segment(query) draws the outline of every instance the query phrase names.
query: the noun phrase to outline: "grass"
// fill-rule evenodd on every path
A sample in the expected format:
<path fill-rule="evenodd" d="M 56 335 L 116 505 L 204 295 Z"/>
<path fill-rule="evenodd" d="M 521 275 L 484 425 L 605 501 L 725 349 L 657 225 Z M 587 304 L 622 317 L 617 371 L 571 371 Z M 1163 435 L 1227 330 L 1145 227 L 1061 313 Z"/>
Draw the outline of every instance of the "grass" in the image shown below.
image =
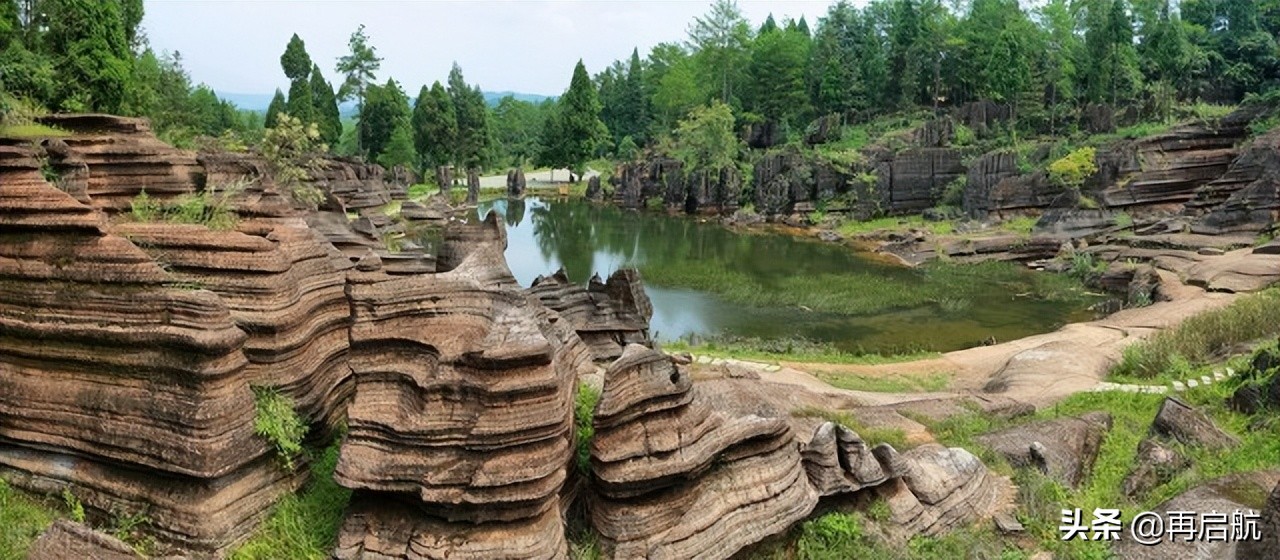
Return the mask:
<path fill-rule="evenodd" d="M 341 487 L 334 481 L 332 475 L 339 455 L 339 443 L 335 442 L 312 463 L 312 481 L 300 494 L 287 496 L 277 504 L 270 516 L 258 527 L 253 536 L 230 555 L 232 560 L 268 560 L 305 559 L 320 560 L 330 557 L 351 491 Z"/>
<path fill-rule="evenodd" d="M 1019 216 L 1004 221 L 999 224 L 1000 229 L 1026 236 L 1030 235 L 1038 221 L 1038 217 L 1028 216 Z"/>
<path fill-rule="evenodd" d="M 783 537 L 754 550 L 747 558 L 761 560 L 845 560 L 855 558 L 873 558 L 883 560 L 950 560 L 962 558 L 980 560 L 1025 560 L 1029 556 L 1011 541 L 1000 537 L 989 522 L 958 529 L 937 537 L 914 537 L 903 546 L 886 542 L 869 528 L 880 521 L 873 516 L 877 501 L 864 511 L 830 511 L 799 524 Z"/>
<path fill-rule="evenodd" d="M 0 560 L 20 560 L 26 557 L 26 551 L 34 540 L 56 519 L 62 516 L 55 506 L 50 505 L 47 500 L 42 500 L 28 495 L 10 487 L 4 479 L 0 478 Z"/>
<path fill-rule="evenodd" d="M 871 447 L 885 442 L 900 451 L 914 447 L 908 442 L 904 431 L 897 428 L 888 428 L 868 427 L 849 414 L 815 407 L 806 406 L 792 410 L 792 417 L 817 418 L 847 427 L 855 432 Z"/>
<path fill-rule="evenodd" d="M 134 221 L 148 223 L 162 221 L 166 222 L 203 225 L 211 229 L 220 230 L 235 229 L 239 218 L 230 205 L 230 199 L 241 187 L 233 187 L 212 190 L 182 196 L 172 203 L 165 204 L 151 197 L 144 190 L 131 200 L 130 216 Z"/>
<path fill-rule="evenodd" d="M 863 364 L 870 365 L 911 361 L 941 356 L 939 352 L 910 351 L 899 354 L 853 353 L 842 351 L 831 345 L 800 338 L 782 339 L 769 339 L 717 336 L 695 344 L 683 339 L 661 344 L 664 350 L 672 352 L 686 352 L 714 357 L 732 358 L 765 362 L 787 361 L 796 362 L 840 364 Z"/>
<path fill-rule="evenodd" d="M 574 419 L 576 434 L 576 463 L 580 473 L 585 476 L 591 474 L 590 443 L 594 436 L 593 416 L 595 407 L 599 400 L 601 395 L 599 390 L 588 384 L 581 383 L 575 397 Z"/>
<path fill-rule="evenodd" d="M 1198 366 L 1218 360 L 1242 345 L 1280 334 L 1280 292 L 1280 288 L 1271 288 L 1264 291 L 1244 296 L 1226 307 L 1201 313 L 1187 319 L 1177 326 L 1157 333 L 1151 337 L 1126 348 L 1120 362 L 1112 371 L 1114 378 L 1159 379 L 1163 373 L 1178 375 L 1185 374 L 1185 365 Z"/>
<path fill-rule="evenodd" d="M 36 123 L 29 123 L 27 124 L 0 125 L 0 137 L 24 140 L 32 140 L 48 138 L 56 138 L 69 137 L 73 133 L 59 128 Z"/>
<path fill-rule="evenodd" d="M 836 231 L 845 236 L 852 236 L 884 231 L 904 231 L 914 229 L 923 229 L 935 235 L 948 235 L 954 233 L 956 227 L 952 221 L 932 221 L 926 220 L 920 215 L 911 215 L 895 217 L 885 217 L 862 221 L 847 221 L 839 225 Z"/>
<path fill-rule="evenodd" d="M 256 412 L 254 422 L 254 429 L 256 434 L 263 437 L 275 447 L 278 455 L 286 469 L 292 470 L 295 468 L 294 458 L 303 451 L 302 442 L 308 431 L 308 427 L 295 410 L 293 400 L 272 388 L 254 387 Z"/>
<path fill-rule="evenodd" d="M 835 387 L 850 390 L 893 393 L 935 392 L 945 390 L 951 383 L 952 375 L 943 373 L 884 375 L 874 376 L 845 373 L 828 372 L 820 370 L 814 373 L 818 378 Z"/>

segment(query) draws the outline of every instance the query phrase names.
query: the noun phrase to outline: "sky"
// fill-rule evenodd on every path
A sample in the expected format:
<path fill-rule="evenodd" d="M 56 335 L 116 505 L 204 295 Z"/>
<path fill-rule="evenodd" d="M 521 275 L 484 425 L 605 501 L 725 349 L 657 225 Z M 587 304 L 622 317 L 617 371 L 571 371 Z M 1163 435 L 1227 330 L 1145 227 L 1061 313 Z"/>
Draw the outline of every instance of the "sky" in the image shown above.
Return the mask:
<path fill-rule="evenodd" d="M 378 81 L 393 77 L 414 97 L 419 87 L 438 80 L 444 83 L 453 61 L 460 63 L 467 81 L 484 89 L 559 96 L 567 87 L 575 64 L 580 57 L 593 75 L 638 47 L 643 58 L 659 42 L 684 42 L 693 19 L 709 11 L 711 0 L 609 1 L 605 0 L 509 1 L 375 0 L 145 0 L 144 29 L 153 50 L 179 52 L 193 80 L 225 93 L 266 94 L 289 88 L 278 61 L 292 33 L 297 33 L 328 80 L 337 85 L 334 68 L 337 58 L 346 53 L 348 37 L 361 23 L 383 62 Z M 756 28 L 771 12 L 780 24 L 784 18 L 804 16 L 812 29 L 831 1 L 827 0 L 738 0 L 739 7 Z"/>

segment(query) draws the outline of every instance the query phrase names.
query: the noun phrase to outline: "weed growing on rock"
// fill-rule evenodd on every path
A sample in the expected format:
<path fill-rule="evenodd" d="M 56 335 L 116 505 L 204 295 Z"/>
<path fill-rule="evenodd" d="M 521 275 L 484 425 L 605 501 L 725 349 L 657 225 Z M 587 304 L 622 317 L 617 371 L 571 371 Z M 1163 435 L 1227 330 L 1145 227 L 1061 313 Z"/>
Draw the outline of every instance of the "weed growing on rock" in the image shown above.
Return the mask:
<path fill-rule="evenodd" d="M 294 457 L 303 451 L 302 442 L 308 430 L 307 426 L 296 412 L 293 400 L 272 388 L 254 387 L 256 411 L 254 425 L 255 433 L 267 439 L 275 448 L 285 467 L 292 471 L 295 467 Z"/>
<path fill-rule="evenodd" d="M 590 474 L 591 467 L 590 458 L 590 443 L 594 435 L 593 417 L 594 409 L 600 398 L 601 394 L 599 390 L 589 384 L 583 383 L 578 386 L 575 402 L 574 417 L 577 447 L 576 451 L 577 465 L 580 472 L 585 476 Z"/>
<path fill-rule="evenodd" d="M 85 522 L 86 516 L 84 507 L 81 501 L 73 495 L 69 487 L 64 488 L 61 495 L 65 505 L 70 513 L 70 518 L 74 521 L 81 523 Z"/>

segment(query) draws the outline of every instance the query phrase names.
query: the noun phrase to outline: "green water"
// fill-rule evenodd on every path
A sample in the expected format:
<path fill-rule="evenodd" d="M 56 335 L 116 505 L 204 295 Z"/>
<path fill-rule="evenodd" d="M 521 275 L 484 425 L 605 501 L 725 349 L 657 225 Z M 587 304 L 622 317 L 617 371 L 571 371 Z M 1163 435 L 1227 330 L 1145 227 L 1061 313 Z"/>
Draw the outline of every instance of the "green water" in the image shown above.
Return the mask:
<path fill-rule="evenodd" d="M 655 310 L 651 330 L 660 340 L 717 335 L 775 340 L 802 338 L 831 345 L 846 352 L 948 351 L 977 345 L 990 338 L 1005 341 L 1053 330 L 1069 322 L 1093 318 L 1087 308 L 1094 300 L 1064 276 L 1030 272 L 1016 265 L 991 263 L 974 266 L 940 264 L 912 270 L 858 254 L 845 247 L 780 234 L 736 231 L 692 218 L 631 211 L 574 200 L 557 201 L 529 198 L 525 200 L 498 200 L 481 203 L 479 213 L 496 212 L 507 222 L 509 244 L 506 254 L 512 273 L 526 287 L 538 276 L 563 267 L 572 280 L 583 283 L 595 272 L 604 277 L 620 267 L 639 267 Z"/>

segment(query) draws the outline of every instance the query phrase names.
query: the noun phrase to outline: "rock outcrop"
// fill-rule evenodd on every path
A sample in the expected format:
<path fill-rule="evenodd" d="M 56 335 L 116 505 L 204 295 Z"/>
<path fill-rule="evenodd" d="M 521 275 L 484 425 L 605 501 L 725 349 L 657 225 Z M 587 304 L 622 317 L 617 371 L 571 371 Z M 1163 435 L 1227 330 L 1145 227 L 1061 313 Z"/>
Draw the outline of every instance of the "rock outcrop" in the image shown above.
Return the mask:
<path fill-rule="evenodd" d="M 1103 438 L 1111 426 L 1111 416 L 1106 413 L 1091 413 L 1078 417 L 1068 417 L 1026 424 L 978 436 L 975 441 L 1004 456 L 1012 466 L 1037 469 L 1069 486 L 1076 486 L 1085 480 L 1097 456 Z"/>
<path fill-rule="evenodd" d="M 348 294 L 353 312 L 350 366 L 356 378 L 356 393 L 348 413 L 349 431 L 334 475 L 338 483 L 357 492 L 339 536 L 338 558 L 385 556 L 405 558 L 492 558 L 496 550 L 510 550 L 521 558 L 558 558 L 567 554 L 558 498 L 571 456 L 573 386 L 588 360 L 587 350 L 565 322 L 557 320 L 520 290 L 504 262 L 505 235 L 495 213 L 477 225 L 457 224 L 458 232 L 447 232 L 440 259 L 441 273 L 397 278 L 383 273 L 375 255 L 363 260 L 349 276 Z"/>
<path fill-rule="evenodd" d="M 1234 161 L 1226 172 L 1197 191 L 1195 198 L 1187 204 L 1188 213 L 1200 214 L 1192 225 L 1191 231 L 1214 234 L 1232 232 L 1258 233 L 1272 227 L 1280 217 L 1280 127 L 1251 141 L 1241 156 Z"/>
<path fill-rule="evenodd" d="M 527 182 L 522 168 L 517 168 L 508 171 L 506 182 L 507 196 L 514 198 L 519 198 L 524 196 Z"/>
<path fill-rule="evenodd" d="M 131 200 L 141 189 L 106 174 L 91 183 L 89 205 L 44 181 L 32 147 L 11 144 L 0 149 L 0 300 L 0 473 L 16 487 L 53 494 L 67 489 L 83 503 L 91 519 L 143 512 L 152 520 L 152 533 L 164 547 L 213 555 L 240 541 L 280 496 L 295 489 L 305 474 L 281 470 L 265 440 L 254 434 L 255 401 L 251 385 L 271 386 L 306 403 L 309 417 L 331 419 L 323 404 L 341 398 L 342 369 L 327 360 L 344 353 L 343 318 L 325 310 L 341 310 L 340 277 L 312 278 L 279 288 L 270 283 L 321 274 L 331 262 L 305 229 L 288 220 L 241 224 L 245 231 L 212 231 L 200 226 L 161 224 L 149 232 L 178 253 L 167 261 L 124 235 L 127 225 L 113 225 L 102 210 L 118 211 L 117 200 Z M 142 135 L 133 120 L 92 117 L 97 127 L 81 142 L 78 131 L 66 140 L 69 147 L 110 145 L 101 132 L 115 125 Z M 129 142 L 113 146 L 113 162 L 136 161 L 156 156 L 149 140 L 134 138 L 147 152 L 135 157 L 122 152 Z M 193 183 L 168 186 L 168 195 L 194 192 Z M 266 290 L 260 302 L 247 299 L 254 289 Z M 93 198 L 96 192 L 106 198 L 100 206 Z M 156 165 L 171 174 L 173 165 Z M 90 157 L 89 177 L 96 174 Z"/>
<path fill-rule="evenodd" d="M 624 208 L 638 209 L 644 207 L 650 198 L 661 198 L 665 208 L 671 211 L 693 214 L 732 214 L 737 208 L 742 189 L 742 177 L 733 165 L 717 172 L 696 171 L 687 173 L 679 160 L 665 157 L 621 164 L 612 180 L 614 187 L 614 202 Z"/>
<path fill-rule="evenodd" d="M 638 271 L 634 269 L 621 269 L 613 273 L 606 282 L 594 275 L 585 287 L 572 283 L 562 269 L 547 277 L 539 276 L 528 290 L 529 294 L 537 298 L 543 306 L 555 311 L 569 323 L 589 348 L 595 361 L 611 361 L 621 356 L 624 348 L 630 344 L 652 345 L 648 333 L 648 325 L 653 312 L 651 304 L 643 289 Z"/>
<path fill-rule="evenodd" d="M 591 523 L 598 531 L 607 554 L 615 558 L 728 558 L 745 546 L 783 531 L 813 510 L 819 495 L 808 483 L 799 452 L 785 419 L 754 416 L 730 417 L 709 407 L 686 372 L 679 371 L 666 355 L 632 344 L 606 372 L 603 392 L 594 414 L 595 436 L 590 445 L 596 496 L 590 508 Z"/>
<path fill-rule="evenodd" d="M 100 560 L 140 560 L 145 558 L 127 544 L 114 537 L 97 532 L 83 524 L 65 520 L 57 520 L 31 545 L 27 552 L 26 560 L 59 560 L 73 558 Z"/>
<path fill-rule="evenodd" d="M 1128 529 L 1120 532 L 1120 538 L 1111 549 L 1120 560 L 1162 560 L 1171 558 L 1258 559 L 1274 557 L 1248 555 L 1251 551 L 1274 545 L 1274 532 L 1270 542 L 1263 541 L 1246 545 L 1244 539 L 1233 536 L 1231 521 L 1234 512 L 1249 516 L 1260 515 L 1267 493 L 1280 481 L 1280 472 L 1265 471 L 1240 473 L 1207 482 L 1153 507 L 1151 511 L 1166 517 L 1171 512 L 1194 512 L 1197 530 L 1207 514 L 1217 512 L 1223 519 L 1213 521 L 1215 533 L 1228 535 L 1227 539 L 1214 539 L 1186 538 L 1186 533 L 1171 532 L 1167 519 L 1162 534 L 1157 535 L 1155 543 L 1140 543 L 1133 539 Z"/>
<path fill-rule="evenodd" d="M 1235 556 L 1235 560 L 1248 560 L 1264 558 L 1280 558 L 1280 480 L 1271 492 L 1262 510 L 1259 530 L 1261 539 L 1243 542 L 1238 545 Z"/>
<path fill-rule="evenodd" d="M 1198 188 L 1223 175 L 1228 169 L 1236 155 L 1234 144 L 1246 136 L 1249 117 L 1245 112 L 1237 112 L 1215 123 L 1197 123 L 1180 126 L 1161 134 L 1116 144 L 1098 152 L 1097 161 L 1099 170 L 1089 181 L 1085 188 L 1099 192 L 1099 201 L 1109 207 L 1185 203 L 1194 197 Z"/>

